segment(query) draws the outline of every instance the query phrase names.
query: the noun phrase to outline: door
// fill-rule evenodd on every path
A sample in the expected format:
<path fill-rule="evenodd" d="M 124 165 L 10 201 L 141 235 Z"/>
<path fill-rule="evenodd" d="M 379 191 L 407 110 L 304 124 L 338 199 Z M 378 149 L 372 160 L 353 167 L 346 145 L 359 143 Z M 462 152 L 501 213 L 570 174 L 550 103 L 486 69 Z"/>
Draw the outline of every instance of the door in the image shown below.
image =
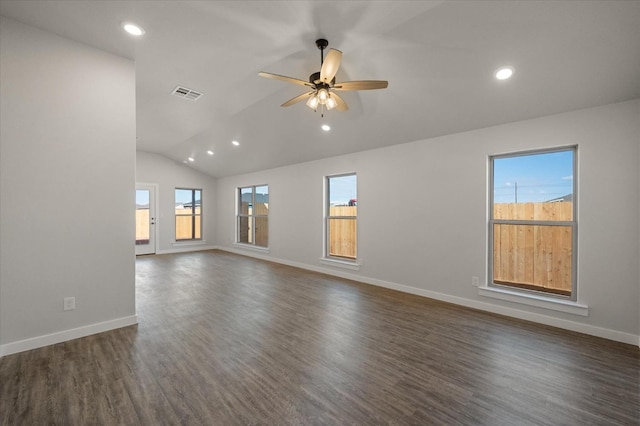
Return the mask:
<path fill-rule="evenodd" d="M 156 225 L 156 205 L 155 200 L 156 186 L 147 184 L 136 184 L 136 206 L 135 215 L 136 225 L 135 227 L 136 237 L 135 241 L 136 247 L 135 251 L 136 255 L 155 254 L 156 250 L 155 243 Z"/>

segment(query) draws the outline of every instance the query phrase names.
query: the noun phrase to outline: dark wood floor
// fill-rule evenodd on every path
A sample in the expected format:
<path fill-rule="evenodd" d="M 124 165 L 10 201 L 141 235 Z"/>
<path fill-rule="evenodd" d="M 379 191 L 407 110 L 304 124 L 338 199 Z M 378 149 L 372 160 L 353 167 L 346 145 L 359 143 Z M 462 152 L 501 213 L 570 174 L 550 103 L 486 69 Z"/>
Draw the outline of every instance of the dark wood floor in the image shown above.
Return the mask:
<path fill-rule="evenodd" d="M 190 253 L 137 258 L 137 297 L 138 325 L 5 357 L 0 360 L 0 416 L 2 425 L 129 425 L 196 424 L 217 425 L 336 424 L 553 425 L 635 425 L 639 423 L 640 350 L 631 346 L 463 308 L 427 299 L 218 251 Z"/>

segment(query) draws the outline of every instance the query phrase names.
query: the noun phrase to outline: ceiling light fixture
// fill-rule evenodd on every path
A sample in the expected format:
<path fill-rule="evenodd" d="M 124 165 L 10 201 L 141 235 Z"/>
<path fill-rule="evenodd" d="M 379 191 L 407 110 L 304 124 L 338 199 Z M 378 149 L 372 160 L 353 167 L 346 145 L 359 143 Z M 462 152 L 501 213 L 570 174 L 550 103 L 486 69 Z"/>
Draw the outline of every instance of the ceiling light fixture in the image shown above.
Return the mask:
<path fill-rule="evenodd" d="M 309 99 L 306 104 L 308 106 L 315 111 L 319 106 L 328 110 L 331 110 L 337 106 L 337 102 L 335 99 L 336 94 L 330 94 L 328 88 L 322 88 L 315 93 L 310 95 Z"/>
<path fill-rule="evenodd" d="M 318 97 L 314 95 L 309 97 L 309 99 L 306 104 L 309 107 L 315 111 L 319 103 L 319 101 Z"/>
<path fill-rule="evenodd" d="M 321 126 L 322 130 L 326 131 L 326 132 L 331 130 L 331 127 L 329 125 L 325 124 L 324 124 Z"/>
<path fill-rule="evenodd" d="M 374 80 L 352 81 L 337 83 L 335 76 L 341 64 L 342 52 L 335 49 L 330 49 L 325 59 L 324 52 L 328 45 L 327 39 L 318 39 L 315 44 L 321 52 L 321 70 L 310 75 L 308 81 L 266 72 L 259 72 L 259 76 L 276 79 L 287 82 L 305 86 L 311 91 L 299 95 L 282 104 L 283 108 L 306 100 L 306 105 L 315 111 L 320 110 L 322 117 L 325 109 L 330 110 L 335 108 L 339 111 L 347 111 L 348 107 L 344 100 L 335 91 L 344 91 L 367 90 L 382 89 L 388 87 L 388 81 Z"/>
<path fill-rule="evenodd" d="M 128 33 L 134 36 L 141 36 L 145 34 L 145 30 L 141 27 L 137 25 L 130 22 L 124 22 L 121 24 L 123 29 Z"/>
<path fill-rule="evenodd" d="M 188 157 L 188 161 L 193 162 L 195 161 L 193 157 Z"/>
<path fill-rule="evenodd" d="M 511 67 L 500 67 L 495 73 L 495 78 L 499 80 L 505 80 L 511 78 L 515 70 Z"/>
<path fill-rule="evenodd" d="M 240 144 L 238 141 L 234 140 L 233 139 L 232 144 L 235 146 L 239 146 Z"/>
<path fill-rule="evenodd" d="M 209 155 L 214 155 L 214 152 L 212 150 L 208 150 L 207 153 Z"/>

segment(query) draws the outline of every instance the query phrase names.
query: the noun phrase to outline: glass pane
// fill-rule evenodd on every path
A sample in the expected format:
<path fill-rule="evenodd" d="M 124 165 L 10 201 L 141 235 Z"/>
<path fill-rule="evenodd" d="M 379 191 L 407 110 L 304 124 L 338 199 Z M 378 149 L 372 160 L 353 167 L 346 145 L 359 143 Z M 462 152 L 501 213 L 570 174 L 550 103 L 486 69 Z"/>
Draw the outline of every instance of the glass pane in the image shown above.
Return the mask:
<path fill-rule="evenodd" d="M 328 222 L 328 252 L 329 256 L 346 257 L 344 258 L 355 259 L 356 257 L 356 220 L 355 219 L 329 219 Z"/>
<path fill-rule="evenodd" d="M 179 204 L 180 205 L 182 209 L 186 203 L 189 207 L 192 201 L 192 190 L 188 189 L 176 189 L 175 192 L 175 202 L 176 208 Z"/>
<path fill-rule="evenodd" d="M 247 215 L 252 214 L 250 210 L 252 206 L 252 201 L 253 187 L 247 188 L 240 188 L 240 192 L 239 201 L 240 204 L 239 209 L 239 213 L 243 215 Z"/>
<path fill-rule="evenodd" d="M 237 219 L 239 220 L 238 227 L 238 242 L 243 243 L 250 243 L 252 239 L 250 227 L 250 218 L 241 216 Z"/>
<path fill-rule="evenodd" d="M 330 177 L 328 179 L 329 203 L 329 216 L 351 216 L 355 217 L 357 214 L 357 190 L 356 175 L 348 175 L 344 176 Z"/>
<path fill-rule="evenodd" d="M 202 192 L 200 189 L 196 189 L 195 191 L 194 189 L 195 195 L 196 207 L 199 209 L 201 205 L 201 198 Z"/>
<path fill-rule="evenodd" d="M 200 217 L 199 215 L 195 217 L 195 227 L 196 225 L 195 232 L 195 237 L 196 239 L 200 239 L 202 238 L 201 233 L 201 215 Z"/>
<path fill-rule="evenodd" d="M 196 214 L 200 214 L 201 206 L 201 190 L 189 189 L 175 189 L 175 200 L 176 214 L 191 214 L 195 207 Z"/>
<path fill-rule="evenodd" d="M 192 216 L 176 216 L 176 240 L 193 239 L 193 226 Z"/>
<path fill-rule="evenodd" d="M 493 159 L 493 219 L 520 220 L 572 221 L 573 217 L 573 176 L 574 150 L 496 158 Z"/>
<path fill-rule="evenodd" d="M 255 188 L 255 204 L 253 214 L 256 215 L 268 215 L 269 197 L 268 186 L 260 186 Z M 257 235 L 256 238 L 257 241 Z"/>
<path fill-rule="evenodd" d="M 572 288 L 572 226 L 494 224 L 493 259 L 493 278 L 496 283 L 511 286 L 570 296 Z"/>
<path fill-rule="evenodd" d="M 149 206 L 149 190 L 136 190 L 136 245 L 149 244 L 150 233 Z"/>
<path fill-rule="evenodd" d="M 264 247 L 268 246 L 268 217 L 255 217 L 255 245 Z"/>

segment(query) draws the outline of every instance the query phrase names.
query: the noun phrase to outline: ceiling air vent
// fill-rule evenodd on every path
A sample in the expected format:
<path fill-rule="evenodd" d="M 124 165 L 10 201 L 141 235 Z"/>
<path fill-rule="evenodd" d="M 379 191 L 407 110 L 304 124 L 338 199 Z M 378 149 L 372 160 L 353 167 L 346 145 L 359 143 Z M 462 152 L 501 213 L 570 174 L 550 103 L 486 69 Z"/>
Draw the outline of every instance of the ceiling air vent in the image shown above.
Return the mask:
<path fill-rule="evenodd" d="M 195 101 L 199 99 L 202 95 L 202 93 L 181 86 L 177 86 L 172 92 L 173 95 L 186 99 L 193 101 Z"/>

